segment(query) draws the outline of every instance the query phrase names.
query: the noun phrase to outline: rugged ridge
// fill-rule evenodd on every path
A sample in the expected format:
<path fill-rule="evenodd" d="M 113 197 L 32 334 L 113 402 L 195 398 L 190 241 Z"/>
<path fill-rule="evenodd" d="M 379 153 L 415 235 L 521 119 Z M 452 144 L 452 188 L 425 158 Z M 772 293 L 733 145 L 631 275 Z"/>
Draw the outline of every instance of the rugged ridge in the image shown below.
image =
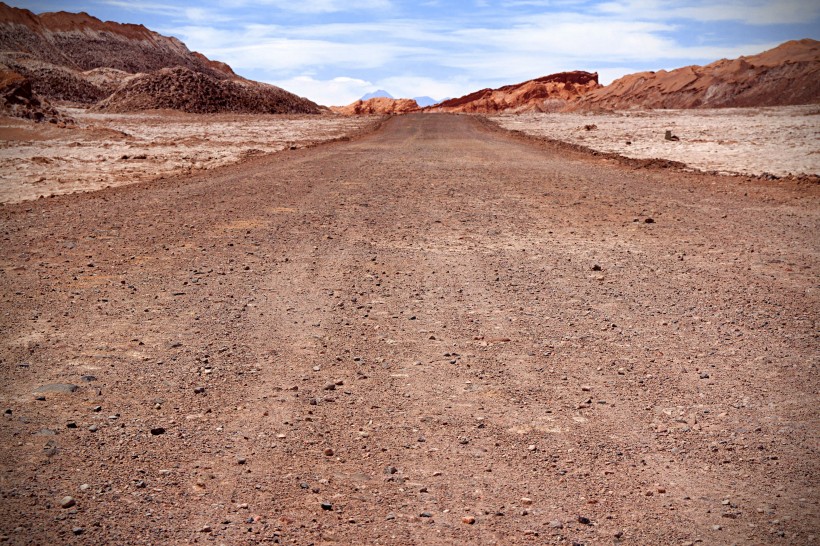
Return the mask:
<path fill-rule="evenodd" d="M 609 85 L 586 94 L 569 106 L 569 110 L 608 110 L 638 108 L 654 108 L 761 107 L 820 103 L 820 42 L 809 39 L 786 42 L 775 48 L 756 55 L 730 60 L 725 59 L 703 66 L 693 65 L 670 71 L 644 72 L 624 76 Z"/>
<path fill-rule="evenodd" d="M 36 15 L 28 10 L 14 8 L 0 2 L 0 74 L 16 74 L 24 78 L 38 101 L 62 101 L 115 111 L 170 108 L 192 112 L 292 113 L 320 113 L 324 110 L 314 103 L 277 87 L 247 80 L 236 75 L 228 65 L 191 51 L 178 39 L 161 35 L 140 25 L 105 22 L 86 13 L 59 12 Z"/>
<path fill-rule="evenodd" d="M 559 73 L 495 89 L 483 89 L 462 97 L 446 100 L 425 110 L 432 111 L 482 113 L 542 111 L 557 111 L 566 107 L 568 103 L 599 87 L 597 73 L 577 71 Z"/>

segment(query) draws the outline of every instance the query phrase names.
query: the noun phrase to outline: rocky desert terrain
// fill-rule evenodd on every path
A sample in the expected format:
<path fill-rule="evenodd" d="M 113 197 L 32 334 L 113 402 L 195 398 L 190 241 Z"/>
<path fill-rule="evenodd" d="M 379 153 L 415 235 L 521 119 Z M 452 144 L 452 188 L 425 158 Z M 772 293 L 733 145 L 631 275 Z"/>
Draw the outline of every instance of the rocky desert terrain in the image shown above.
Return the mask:
<path fill-rule="evenodd" d="M 0 400 L 0 542 L 8 544 L 458 544 L 811 545 L 820 543 L 820 413 L 818 403 L 820 256 L 818 41 L 799 40 L 750 58 L 629 76 L 601 87 L 595 73 L 569 72 L 470 94 L 417 114 L 415 101 L 377 98 L 352 104 L 338 114 L 284 90 L 244 79 L 233 70 L 143 26 L 105 22 L 83 13 L 36 14 L 0 5 Z"/>
<path fill-rule="evenodd" d="M 513 136 L 471 116 L 416 114 L 391 118 L 371 135 L 257 158 L 210 171 L 0 207 L 0 409 L 0 537 L 8 544 L 676 544 L 816 544 L 818 540 L 818 350 L 820 185 L 632 167 L 613 160 Z"/>
<path fill-rule="evenodd" d="M 632 110 L 607 113 L 561 114 L 530 114 L 494 116 L 490 118 L 506 129 L 576 145 L 593 151 L 646 160 L 660 159 L 675 162 L 692 169 L 730 174 L 741 174 L 757 176 L 820 176 L 820 104 L 782 107 L 663 110 Z M 677 140 L 666 140 L 666 131 L 670 131 Z"/>
<path fill-rule="evenodd" d="M 160 179 L 173 175 L 192 174 L 268 153 L 312 146 L 320 142 L 348 138 L 379 123 L 380 116 L 368 117 L 255 115 L 227 114 L 195 115 L 172 111 L 149 111 L 141 113 L 113 114 L 69 107 L 62 109 L 77 122 L 65 127 L 31 122 L 10 117 L 0 117 L 0 203 L 8 203 L 79 191 L 91 191 L 107 187 Z"/>

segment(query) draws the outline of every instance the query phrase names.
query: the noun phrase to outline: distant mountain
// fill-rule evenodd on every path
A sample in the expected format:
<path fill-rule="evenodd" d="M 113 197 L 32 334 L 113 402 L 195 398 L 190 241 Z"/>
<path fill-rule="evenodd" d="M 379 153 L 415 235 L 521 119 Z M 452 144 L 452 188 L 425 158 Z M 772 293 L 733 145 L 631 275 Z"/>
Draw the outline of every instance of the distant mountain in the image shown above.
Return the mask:
<path fill-rule="evenodd" d="M 380 89 L 371 93 L 368 93 L 361 97 L 360 101 L 366 101 L 375 98 L 384 98 L 393 99 L 394 97 L 388 92 L 384 90 Z"/>
<path fill-rule="evenodd" d="M 436 104 L 440 101 L 434 99 L 428 96 L 421 96 L 419 97 L 414 97 L 414 99 L 420 107 L 432 106 Z"/>

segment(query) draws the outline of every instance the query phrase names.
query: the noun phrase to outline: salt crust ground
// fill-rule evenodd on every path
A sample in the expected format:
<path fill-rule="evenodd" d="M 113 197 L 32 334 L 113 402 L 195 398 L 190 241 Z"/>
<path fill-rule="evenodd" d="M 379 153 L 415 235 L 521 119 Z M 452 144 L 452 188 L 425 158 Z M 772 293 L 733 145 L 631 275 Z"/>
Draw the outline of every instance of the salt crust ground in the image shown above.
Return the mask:
<path fill-rule="evenodd" d="M 491 117 L 504 128 L 585 146 L 595 150 L 641 159 L 658 158 L 682 162 L 696 170 L 757 175 L 769 173 L 779 176 L 805 174 L 820 175 L 820 105 L 764 108 L 741 108 L 686 110 L 623 111 L 601 114 L 541 114 L 503 115 Z M 681 141 L 669 141 L 664 138 L 665 130 L 671 130 Z"/>
<path fill-rule="evenodd" d="M 79 122 L 76 128 L 64 128 L 9 118 L 0 118 L 0 202 L 13 203 L 50 195 L 87 191 L 203 170 L 237 162 L 249 156 L 283 150 L 293 146 L 300 147 L 349 135 L 375 122 L 377 117 L 253 115 L 196 115 L 167 112 L 131 114 L 110 114 L 92 113 L 82 109 L 64 109 Z"/>

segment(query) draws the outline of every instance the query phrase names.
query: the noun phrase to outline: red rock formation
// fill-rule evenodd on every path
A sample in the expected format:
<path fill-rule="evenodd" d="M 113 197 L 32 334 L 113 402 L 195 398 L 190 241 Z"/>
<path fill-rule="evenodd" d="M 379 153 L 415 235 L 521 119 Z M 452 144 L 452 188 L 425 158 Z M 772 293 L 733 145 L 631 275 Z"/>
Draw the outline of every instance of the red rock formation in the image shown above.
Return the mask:
<path fill-rule="evenodd" d="M 627 75 L 604 87 L 587 94 L 569 106 L 570 110 L 605 110 L 643 108 L 754 107 L 820 103 L 820 42 L 808 39 L 785 43 L 761 54 L 730 60 L 720 60 L 705 66 L 689 66 L 670 71 L 644 72 Z"/>
<path fill-rule="evenodd" d="M 563 109 L 568 103 L 599 87 L 597 73 L 576 71 L 555 74 L 517 84 L 504 86 L 497 89 L 484 89 L 459 98 L 451 99 L 426 109 L 432 111 L 483 113 L 539 111 L 555 111 Z"/>
<path fill-rule="evenodd" d="M 350 105 L 338 107 L 331 107 L 331 111 L 343 115 L 379 115 L 402 114 L 418 111 L 419 107 L 415 100 L 409 99 L 396 99 L 379 97 L 364 101 L 358 100 Z"/>

